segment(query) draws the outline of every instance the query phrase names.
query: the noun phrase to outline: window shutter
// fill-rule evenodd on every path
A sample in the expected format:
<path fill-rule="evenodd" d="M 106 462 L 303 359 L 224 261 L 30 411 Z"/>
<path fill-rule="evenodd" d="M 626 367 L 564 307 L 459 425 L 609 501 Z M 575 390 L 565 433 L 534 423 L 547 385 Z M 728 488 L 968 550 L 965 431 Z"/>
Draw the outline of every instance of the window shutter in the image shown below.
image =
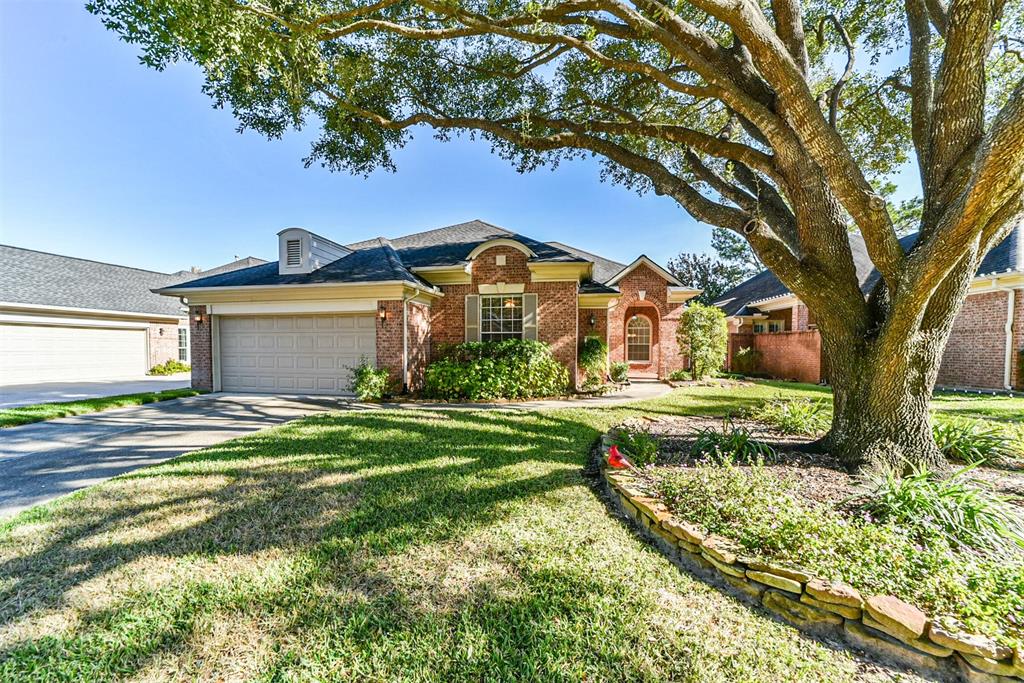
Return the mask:
<path fill-rule="evenodd" d="M 479 295 L 467 295 L 465 299 L 465 342 L 475 342 L 480 341 L 480 322 L 479 299 Z"/>
<path fill-rule="evenodd" d="M 538 303 L 537 294 L 529 293 L 523 295 L 523 333 L 524 339 L 533 340 L 537 340 L 538 336 Z"/>

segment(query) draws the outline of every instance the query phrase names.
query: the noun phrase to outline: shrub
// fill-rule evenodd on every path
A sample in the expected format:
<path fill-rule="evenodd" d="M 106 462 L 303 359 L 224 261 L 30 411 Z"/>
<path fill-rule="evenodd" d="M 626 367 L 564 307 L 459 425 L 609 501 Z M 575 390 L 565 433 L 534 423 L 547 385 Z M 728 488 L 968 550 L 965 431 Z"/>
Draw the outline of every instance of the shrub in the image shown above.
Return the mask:
<path fill-rule="evenodd" d="M 860 507 L 881 520 L 890 520 L 918 531 L 923 539 L 941 536 L 952 545 L 995 550 L 1005 548 L 1007 540 L 1024 547 L 1024 521 L 1019 510 L 1006 497 L 996 494 L 981 482 L 970 479 L 967 475 L 976 465 L 969 465 L 944 478 L 937 476 L 924 465 L 910 464 L 909 475 L 901 475 L 895 468 L 882 466 L 862 476 L 861 485 L 865 490 Z"/>
<path fill-rule="evenodd" d="M 994 556 L 975 551 L 961 552 L 939 536 L 923 544 L 915 532 L 888 520 L 877 520 L 856 510 L 809 502 L 799 493 L 797 480 L 784 478 L 765 467 L 700 466 L 652 471 L 656 488 L 674 514 L 711 532 L 737 541 L 749 555 L 776 562 L 798 566 L 818 576 L 849 582 L 865 594 L 893 594 L 918 606 L 931 614 L 952 614 L 965 623 L 968 630 L 994 636 L 1005 642 L 1020 637 L 1019 629 L 1011 625 L 1007 617 L 1024 612 L 1024 555 Z"/>
<path fill-rule="evenodd" d="M 538 398 L 565 394 L 569 381 L 567 369 L 553 358 L 547 344 L 531 340 L 507 340 L 499 342 L 470 342 L 449 347 L 445 352 L 446 356 L 428 366 L 425 373 L 424 395 L 444 400 L 478 400 Z"/>
<path fill-rule="evenodd" d="M 761 353 L 752 347 L 741 347 L 738 351 L 733 354 L 730 369 L 735 372 L 748 375 L 756 372 L 759 366 L 761 358 Z"/>
<path fill-rule="evenodd" d="M 754 440 L 747 428 L 735 426 L 727 417 L 720 432 L 711 426 L 696 432 L 696 438 L 691 448 L 691 454 L 706 456 L 717 464 L 752 463 L 774 459 L 776 454 L 773 448 L 767 444 Z"/>
<path fill-rule="evenodd" d="M 646 429 L 635 427 L 621 427 L 615 437 L 614 442 L 633 464 L 639 468 L 656 463 L 660 443 Z"/>
<path fill-rule="evenodd" d="M 587 336 L 583 341 L 580 348 L 578 359 L 579 365 L 586 375 L 585 388 L 589 382 L 592 387 L 603 384 L 606 372 L 608 348 L 604 341 L 595 336 Z"/>
<path fill-rule="evenodd" d="M 678 369 L 673 371 L 669 374 L 668 379 L 672 381 L 686 381 L 690 379 L 690 373 L 687 371 L 682 369 Z"/>
<path fill-rule="evenodd" d="M 1003 434 L 1001 430 L 978 421 L 955 419 L 936 420 L 933 426 L 933 434 L 937 445 L 946 457 L 969 464 L 977 464 L 998 459 L 1003 456 L 1008 455 L 1011 449 L 1010 439 Z"/>
<path fill-rule="evenodd" d="M 358 366 L 351 368 L 352 372 L 351 389 L 361 401 L 380 400 L 390 393 L 392 383 L 388 372 L 385 368 L 378 369 L 364 357 Z"/>
<path fill-rule="evenodd" d="M 681 353 L 689 357 L 693 379 L 700 380 L 721 369 L 725 361 L 728 341 L 728 328 L 724 312 L 720 308 L 692 302 L 682 313 L 676 332 L 677 340 Z"/>
<path fill-rule="evenodd" d="M 815 400 L 808 398 L 787 399 L 778 396 L 762 402 L 750 411 L 749 416 L 756 421 L 761 422 L 784 434 L 816 435 L 828 430 L 831 420 L 830 410 L 826 401 L 822 399 Z"/>
<path fill-rule="evenodd" d="M 147 374 L 161 376 L 181 373 L 190 372 L 191 368 L 189 364 L 183 363 L 175 359 L 170 359 L 164 363 L 153 366 Z"/>
<path fill-rule="evenodd" d="M 611 364 L 610 369 L 610 375 L 613 382 L 619 383 L 623 383 L 628 380 L 629 366 L 627 362 L 616 362 Z"/>

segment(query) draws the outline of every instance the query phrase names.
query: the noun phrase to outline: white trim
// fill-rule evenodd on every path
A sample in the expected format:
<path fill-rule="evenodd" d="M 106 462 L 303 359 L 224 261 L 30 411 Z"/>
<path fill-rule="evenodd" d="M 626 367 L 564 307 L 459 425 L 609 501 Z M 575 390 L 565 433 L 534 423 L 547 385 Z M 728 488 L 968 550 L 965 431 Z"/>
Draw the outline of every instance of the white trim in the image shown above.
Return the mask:
<path fill-rule="evenodd" d="M 134 329 L 145 330 L 149 328 L 149 324 L 144 322 L 105 320 L 86 318 L 59 316 L 22 315 L 6 313 L 0 313 L 0 324 L 55 327 L 77 327 L 123 329 Z M 179 319 L 175 318 L 173 323 L 176 327 L 179 323 Z"/>
<path fill-rule="evenodd" d="M 235 302 L 210 304 L 212 313 L 218 315 L 302 314 L 325 313 L 375 313 L 378 305 L 378 299 L 343 299 L 335 300 L 284 301 L 278 302 Z"/>
<path fill-rule="evenodd" d="M 520 242 L 512 239 L 504 238 L 496 238 L 485 242 L 479 245 L 471 251 L 467 257 L 467 260 L 472 260 L 488 249 L 497 246 L 507 246 L 515 249 L 532 258 L 537 256 L 534 252 Z"/>
<path fill-rule="evenodd" d="M 624 268 L 604 284 L 612 287 L 624 277 L 642 264 L 646 265 L 654 270 L 665 279 L 676 286 L 683 287 L 682 283 L 670 273 L 645 255 L 642 255 L 633 262 Z"/>
<path fill-rule="evenodd" d="M 485 295 L 508 294 L 521 294 L 525 292 L 525 283 L 509 283 L 499 282 L 495 284 L 482 284 L 478 286 L 479 293 Z"/>
<path fill-rule="evenodd" d="M 152 314 L 99 309 L 68 307 L 52 305 L 19 303 L 0 301 L 0 309 L 13 309 L 17 310 L 83 314 L 106 315 L 117 317 L 144 319 L 159 322 L 175 321 L 187 315 L 187 308 L 182 306 L 182 315 L 174 316 L 167 314 Z"/>
<path fill-rule="evenodd" d="M 211 355 L 212 368 L 211 368 L 213 391 L 217 392 L 221 391 L 221 361 L 220 356 L 221 350 L 220 345 L 219 322 L 219 316 L 210 315 Z"/>
<path fill-rule="evenodd" d="M 702 289 L 698 289 L 681 286 L 680 287 L 668 286 L 668 297 L 667 299 L 669 303 L 683 303 L 700 295 L 703 291 Z"/>
<path fill-rule="evenodd" d="M 800 303 L 800 299 L 795 295 L 791 293 L 767 298 L 761 300 L 748 302 L 747 306 L 755 307 L 762 311 L 768 312 L 791 307 Z"/>
<path fill-rule="evenodd" d="M 472 263 L 468 262 L 462 262 L 452 265 L 421 266 L 415 267 L 410 267 L 409 270 L 414 273 L 418 273 L 422 272 L 427 273 L 442 271 L 451 271 L 459 269 L 461 267 L 462 272 L 470 273 L 472 270 Z"/>
<path fill-rule="evenodd" d="M 1004 356 L 1004 389 L 1008 390 L 1012 390 L 1013 348 L 1013 329 L 1016 290 L 1012 288 L 1002 288 L 995 291 L 1005 291 L 1007 294 L 1007 309 L 1005 325 Z"/>

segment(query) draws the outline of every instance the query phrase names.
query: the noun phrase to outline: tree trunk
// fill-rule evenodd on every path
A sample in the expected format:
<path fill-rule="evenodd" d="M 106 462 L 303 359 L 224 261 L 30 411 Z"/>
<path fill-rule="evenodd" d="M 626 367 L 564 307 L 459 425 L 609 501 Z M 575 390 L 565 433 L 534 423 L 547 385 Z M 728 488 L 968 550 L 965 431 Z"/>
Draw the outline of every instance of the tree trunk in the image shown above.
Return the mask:
<path fill-rule="evenodd" d="M 946 460 L 935 444 L 931 428 L 930 403 L 945 339 L 902 345 L 897 349 L 884 349 L 872 343 L 853 344 L 831 339 L 823 332 L 823 344 L 834 394 L 834 411 L 831 429 L 820 444 L 825 450 L 837 456 L 850 472 L 881 466 L 891 467 L 904 473 L 913 465 L 924 465 L 935 472 L 949 470 Z"/>

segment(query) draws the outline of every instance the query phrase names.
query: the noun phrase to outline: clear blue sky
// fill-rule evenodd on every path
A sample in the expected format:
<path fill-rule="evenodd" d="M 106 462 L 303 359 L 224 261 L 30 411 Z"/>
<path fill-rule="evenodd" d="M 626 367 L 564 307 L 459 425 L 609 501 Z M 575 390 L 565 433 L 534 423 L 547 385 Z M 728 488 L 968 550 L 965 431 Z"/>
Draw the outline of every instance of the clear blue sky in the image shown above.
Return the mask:
<path fill-rule="evenodd" d="M 653 195 L 641 196 L 599 180 L 596 161 L 579 161 L 521 176 L 490 152 L 488 144 L 463 140 L 440 144 L 425 131 L 397 155 L 398 173 L 378 172 L 366 179 L 302 166 L 312 132 L 294 133 L 274 142 L 253 133 L 239 134 L 230 111 L 216 110 L 201 92 L 199 70 L 182 64 L 160 73 L 139 65 L 135 50 L 106 29 L 77 2 L 69 0 L 0 0 L 0 243 L 165 271 L 193 266 L 210 267 L 247 254 L 276 260 L 276 231 L 298 225 L 345 243 L 379 235 L 390 237 L 478 218 L 545 240 L 559 240 L 623 261 L 644 253 L 662 263 L 680 251 L 709 251 L 710 227 L 695 222 L 671 200 Z"/>

